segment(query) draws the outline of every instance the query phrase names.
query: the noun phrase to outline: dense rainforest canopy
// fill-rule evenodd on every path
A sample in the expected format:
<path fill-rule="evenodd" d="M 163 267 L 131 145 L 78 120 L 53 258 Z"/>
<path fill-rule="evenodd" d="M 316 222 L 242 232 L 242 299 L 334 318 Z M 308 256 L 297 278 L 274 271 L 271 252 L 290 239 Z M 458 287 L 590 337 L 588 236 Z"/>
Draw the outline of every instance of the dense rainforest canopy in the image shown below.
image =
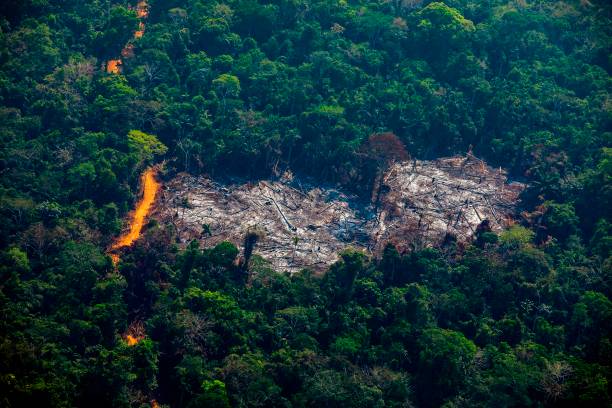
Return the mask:
<path fill-rule="evenodd" d="M 149 0 L 144 35 L 133 36 L 143 18 L 137 14 L 135 0 L 3 0 L 0 11 L 0 407 L 132 407 L 152 405 L 174 407 L 547 407 L 609 407 L 612 403 L 612 206 L 611 85 L 612 8 L 607 0 L 225 0 Z M 527 184 L 516 225 L 498 234 L 481 228 L 469 246 L 447 245 L 400 253 L 390 244 L 379 259 L 348 248 L 326 274 L 274 272 L 263 259 L 253 256 L 248 275 L 235 260 L 239 250 L 231 243 L 201 249 L 196 242 L 180 250 L 172 226 L 148 223 L 145 236 L 124 254 L 116 269 L 106 251 L 121 230 L 122 220 L 137 198 L 140 173 L 149 165 L 165 161 L 162 178 L 184 171 L 215 176 L 274 177 L 285 169 L 368 196 L 380 161 L 363 151 L 371 134 L 393 132 L 413 158 L 430 159 L 470 151 Z M 120 58 L 120 71 L 107 73 L 107 61 Z M 141 332 L 139 342 L 125 336 L 130 330 Z"/>

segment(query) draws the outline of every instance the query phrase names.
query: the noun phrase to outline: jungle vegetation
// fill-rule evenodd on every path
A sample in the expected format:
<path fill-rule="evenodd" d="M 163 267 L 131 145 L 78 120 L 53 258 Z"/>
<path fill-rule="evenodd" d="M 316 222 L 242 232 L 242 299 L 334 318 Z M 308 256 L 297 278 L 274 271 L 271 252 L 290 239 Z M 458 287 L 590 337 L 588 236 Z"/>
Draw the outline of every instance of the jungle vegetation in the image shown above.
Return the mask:
<path fill-rule="evenodd" d="M 0 407 L 136 407 L 154 404 L 171 407 L 609 407 L 612 403 L 612 220 L 611 71 L 612 8 L 607 0 L 150 0 L 144 36 L 132 39 L 139 22 L 132 2 L 124 0 L 7 0 L 0 2 Z M 360 153 L 372 134 L 394 133 L 412 158 L 429 159 L 472 151 L 490 164 L 508 169 L 512 178 L 527 183 L 516 225 L 498 234 L 481 228 L 469 245 L 448 245 L 400 253 L 390 244 L 379 259 L 348 248 L 324 275 L 305 270 L 292 276 L 272 269 L 254 254 L 249 275 L 235 262 L 239 250 L 231 242 L 203 249 L 195 241 L 181 250 L 170 226 L 149 222 L 144 236 L 123 255 L 116 269 L 106 251 L 136 200 L 140 175 L 147 166 L 165 161 L 164 178 L 183 171 L 214 176 L 274 177 L 282 168 L 368 196 L 377 168 L 376 160 Z M 106 73 L 105 61 L 118 57 L 127 42 L 131 42 L 133 55 L 122 59 L 121 73 Z M 137 320 L 147 333 L 135 346 L 126 343 L 124 333 Z"/>

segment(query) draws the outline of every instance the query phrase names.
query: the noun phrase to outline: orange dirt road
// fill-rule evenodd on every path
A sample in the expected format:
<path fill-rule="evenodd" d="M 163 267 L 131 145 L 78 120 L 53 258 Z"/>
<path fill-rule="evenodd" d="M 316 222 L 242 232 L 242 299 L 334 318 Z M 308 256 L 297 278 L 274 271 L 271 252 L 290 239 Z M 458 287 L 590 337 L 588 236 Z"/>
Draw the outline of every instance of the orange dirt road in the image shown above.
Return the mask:
<path fill-rule="evenodd" d="M 142 20 L 148 18 L 148 3 L 144 0 L 140 0 L 137 4 L 136 10 L 137 16 L 141 21 L 139 22 L 138 29 L 134 32 L 133 37 L 135 39 L 139 39 L 144 35 L 145 25 Z M 107 73 L 117 74 L 121 73 L 122 63 L 123 63 L 122 58 L 107 60 L 106 69 Z M 122 57 L 130 57 L 133 53 L 133 45 L 130 41 L 124 48 L 121 52 Z"/>
<path fill-rule="evenodd" d="M 121 248 L 131 246 L 134 241 L 138 239 L 147 216 L 148 215 L 155 200 L 156 195 L 160 187 L 160 183 L 156 179 L 157 168 L 151 167 L 146 170 L 141 176 L 141 180 L 143 195 L 141 199 L 138 203 L 131 217 L 129 225 L 129 229 L 126 233 L 122 234 L 110 248 L 110 253 Z M 117 254 L 112 254 L 113 261 L 117 262 L 119 258 Z"/>

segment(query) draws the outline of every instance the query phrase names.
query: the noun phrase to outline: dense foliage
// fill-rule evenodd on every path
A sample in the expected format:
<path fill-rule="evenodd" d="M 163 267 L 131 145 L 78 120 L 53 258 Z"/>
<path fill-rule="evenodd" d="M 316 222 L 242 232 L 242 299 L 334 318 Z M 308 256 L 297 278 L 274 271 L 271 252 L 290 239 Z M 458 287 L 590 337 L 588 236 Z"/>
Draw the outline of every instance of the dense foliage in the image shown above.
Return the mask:
<path fill-rule="evenodd" d="M 130 41 L 139 21 L 130 1 L 6 0 L 0 4 L 0 406 L 140 406 L 154 399 L 169 406 L 420 406 L 427 407 L 610 406 L 612 402 L 612 256 L 611 37 L 612 9 L 606 0 L 449 0 L 442 2 L 415 0 L 150 0 L 144 36 Z M 530 184 L 523 197 L 521 223 L 498 235 L 482 228 L 471 246 L 453 244 L 400 255 L 391 245 L 377 261 L 350 249 L 321 277 L 306 271 L 290 276 L 270 270 L 263 259 L 253 256 L 249 275 L 234 262 L 239 250 L 229 243 L 202 250 L 194 243 L 179 251 L 172 227 L 150 223 L 146 235 L 122 259 L 117 273 L 105 252 L 135 198 L 139 174 L 149 164 L 165 158 L 168 176 L 178 171 L 262 177 L 278 175 L 285 168 L 363 193 L 370 191 L 376 167 L 365 152 L 373 134 L 396 134 L 412 157 L 428 159 L 472 150 L 478 155 Z M 133 41 L 133 56 L 123 59 L 122 74 L 105 73 L 105 60 L 118 57 L 126 42 Z M 143 323 L 147 337 L 131 347 L 121 336 L 135 320 Z"/>

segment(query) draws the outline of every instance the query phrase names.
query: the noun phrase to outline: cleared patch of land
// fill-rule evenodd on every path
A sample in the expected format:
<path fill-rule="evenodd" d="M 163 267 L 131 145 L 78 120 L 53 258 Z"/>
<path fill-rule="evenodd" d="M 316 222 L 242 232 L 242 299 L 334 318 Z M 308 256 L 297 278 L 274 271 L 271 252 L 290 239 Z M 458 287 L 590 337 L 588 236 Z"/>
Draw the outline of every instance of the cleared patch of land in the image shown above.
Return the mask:
<path fill-rule="evenodd" d="M 439 159 L 434 161 L 418 161 L 398 163 L 392 166 L 383 178 L 383 187 L 385 191 L 382 195 L 380 208 L 377 214 L 378 223 L 373 232 L 373 239 L 378 250 L 388 242 L 392 242 L 401 250 L 411 247 L 420 247 L 440 243 L 450 235 L 460 241 L 466 241 L 474 234 L 478 225 L 487 219 L 492 230 L 499 230 L 511 223 L 517 201 L 525 185 L 518 183 L 507 183 L 507 174 L 501 169 L 493 169 L 472 155 Z"/>
<path fill-rule="evenodd" d="M 383 176 L 377 201 L 365 206 L 354 197 L 332 188 L 303 188 L 296 180 L 260 181 L 256 183 L 222 184 L 208 178 L 180 175 L 165 186 L 155 215 L 160 221 L 174 224 L 182 244 L 197 238 L 205 246 L 211 246 L 225 240 L 231 241 L 242 249 L 246 233 L 255 229 L 262 232 L 254 252 L 269 261 L 276 270 L 296 271 L 305 267 L 321 271 L 336 260 L 339 252 L 349 246 L 362 249 L 375 254 L 379 253 L 387 242 L 392 242 L 402 250 L 439 244 L 450 236 L 462 241 L 468 240 L 482 221 L 488 220 L 493 230 L 499 230 L 510 222 L 520 193 L 525 186 L 518 183 L 507 184 L 506 173 L 500 169 L 493 169 L 472 155 L 428 161 L 412 161 L 393 164 Z"/>

